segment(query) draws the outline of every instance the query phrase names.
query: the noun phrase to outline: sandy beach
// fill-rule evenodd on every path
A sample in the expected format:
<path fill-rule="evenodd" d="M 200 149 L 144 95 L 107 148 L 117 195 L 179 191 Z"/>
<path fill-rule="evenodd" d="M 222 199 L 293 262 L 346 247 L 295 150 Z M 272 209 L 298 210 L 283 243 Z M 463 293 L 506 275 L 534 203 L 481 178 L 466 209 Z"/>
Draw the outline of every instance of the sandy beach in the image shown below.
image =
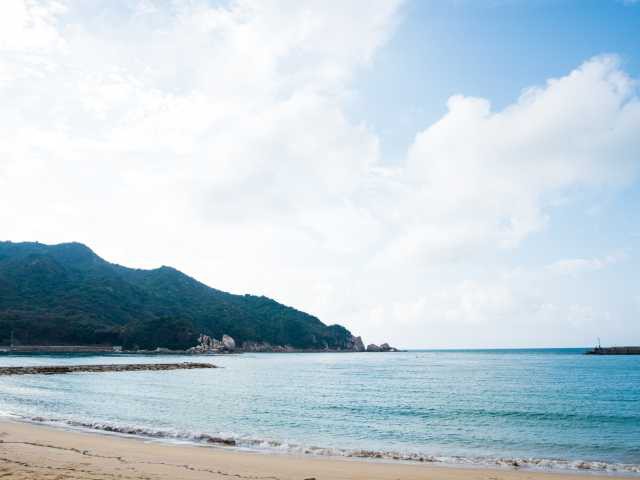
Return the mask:
<path fill-rule="evenodd" d="M 44 426 L 0 420 L 0 478 L 39 480 L 87 479 L 91 480 L 114 479 L 174 479 L 197 480 L 237 479 L 268 480 L 339 480 L 344 479 L 363 480 L 428 479 L 451 480 L 558 480 L 615 478 L 611 476 L 591 476 L 510 470 L 454 468 L 420 464 L 383 463 L 331 458 L 316 458 L 239 452 L 217 448 L 164 444 L 136 439 L 80 432 L 72 432 Z"/>

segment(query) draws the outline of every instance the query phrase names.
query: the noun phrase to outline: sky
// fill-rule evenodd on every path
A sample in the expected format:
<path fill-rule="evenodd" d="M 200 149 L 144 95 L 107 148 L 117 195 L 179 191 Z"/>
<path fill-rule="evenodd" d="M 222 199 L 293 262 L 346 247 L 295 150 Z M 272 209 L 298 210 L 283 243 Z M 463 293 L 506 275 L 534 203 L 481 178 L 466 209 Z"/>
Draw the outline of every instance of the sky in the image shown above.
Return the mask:
<path fill-rule="evenodd" d="M 387 342 L 403 348 L 590 346 L 600 337 L 606 345 L 640 344 L 640 58 L 640 2 L 620 0 L 412 0 L 297 1 L 4 0 L 0 4 L 0 240 L 85 243 L 106 260 L 140 269 L 170 265 L 213 287 L 231 292 L 265 295 L 315 315 L 328 324 L 341 323 L 369 343 Z"/>

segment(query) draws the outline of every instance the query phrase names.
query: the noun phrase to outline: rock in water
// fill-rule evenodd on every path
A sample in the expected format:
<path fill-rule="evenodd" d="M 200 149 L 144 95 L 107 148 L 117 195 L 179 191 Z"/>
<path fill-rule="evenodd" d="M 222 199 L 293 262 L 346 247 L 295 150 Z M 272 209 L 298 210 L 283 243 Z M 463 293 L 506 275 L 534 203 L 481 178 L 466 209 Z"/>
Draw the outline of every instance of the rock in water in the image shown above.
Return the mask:
<path fill-rule="evenodd" d="M 379 346 L 375 344 L 369 344 L 366 349 L 367 352 L 398 352 L 398 349 L 389 345 L 388 343 L 384 343 Z"/>
<path fill-rule="evenodd" d="M 224 334 L 222 338 L 222 345 L 223 343 L 225 349 L 229 351 L 231 351 L 235 350 L 236 346 L 235 340 L 230 336 L 226 334 Z"/>

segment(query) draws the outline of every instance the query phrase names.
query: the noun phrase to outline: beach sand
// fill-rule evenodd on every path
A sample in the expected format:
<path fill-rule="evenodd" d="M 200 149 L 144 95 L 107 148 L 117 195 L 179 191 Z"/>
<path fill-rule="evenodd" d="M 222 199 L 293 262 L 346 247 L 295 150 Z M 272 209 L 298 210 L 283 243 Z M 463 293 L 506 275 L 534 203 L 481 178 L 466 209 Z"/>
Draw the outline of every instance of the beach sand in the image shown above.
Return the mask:
<path fill-rule="evenodd" d="M 0 479 L 58 480 L 69 479 L 97 480 L 106 479 L 239 480 L 299 480 L 312 479 L 321 480 L 358 479 L 365 480 L 428 479 L 451 480 L 530 480 L 612 479 L 611 476 L 545 473 L 500 469 L 467 469 L 420 464 L 382 463 L 371 461 L 238 452 L 229 449 L 157 443 L 138 439 L 63 430 L 44 426 L 8 421 L 0 421 Z"/>

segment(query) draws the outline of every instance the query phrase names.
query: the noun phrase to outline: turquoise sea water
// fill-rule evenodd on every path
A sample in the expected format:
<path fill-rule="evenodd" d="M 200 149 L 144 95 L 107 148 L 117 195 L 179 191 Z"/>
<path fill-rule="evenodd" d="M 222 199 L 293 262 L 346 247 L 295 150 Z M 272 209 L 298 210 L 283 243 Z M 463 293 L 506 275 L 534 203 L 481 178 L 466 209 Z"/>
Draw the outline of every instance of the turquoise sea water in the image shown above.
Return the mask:
<path fill-rule="evenodd" d="M 140 435 L 168 441 L 184 441 L 220 445 L 221 439 L 236 442 L 234 447 L 322 455 L 335 455 L 479 465 L 496 465 L 592 471 L 614 471 L 640 475 L 640 356 L 585 356 L 580 349 L 549 350 L 428 351 L 393 353 L 256 354 L 198 357 L 184 356 L 0 356 L 0 365 L 13 365 L 209 361 L 224 369 L 156 372 L 94 373 L 0 377 L 0 414 L 53 423 L 71 428 L 87 428 Z"/>

